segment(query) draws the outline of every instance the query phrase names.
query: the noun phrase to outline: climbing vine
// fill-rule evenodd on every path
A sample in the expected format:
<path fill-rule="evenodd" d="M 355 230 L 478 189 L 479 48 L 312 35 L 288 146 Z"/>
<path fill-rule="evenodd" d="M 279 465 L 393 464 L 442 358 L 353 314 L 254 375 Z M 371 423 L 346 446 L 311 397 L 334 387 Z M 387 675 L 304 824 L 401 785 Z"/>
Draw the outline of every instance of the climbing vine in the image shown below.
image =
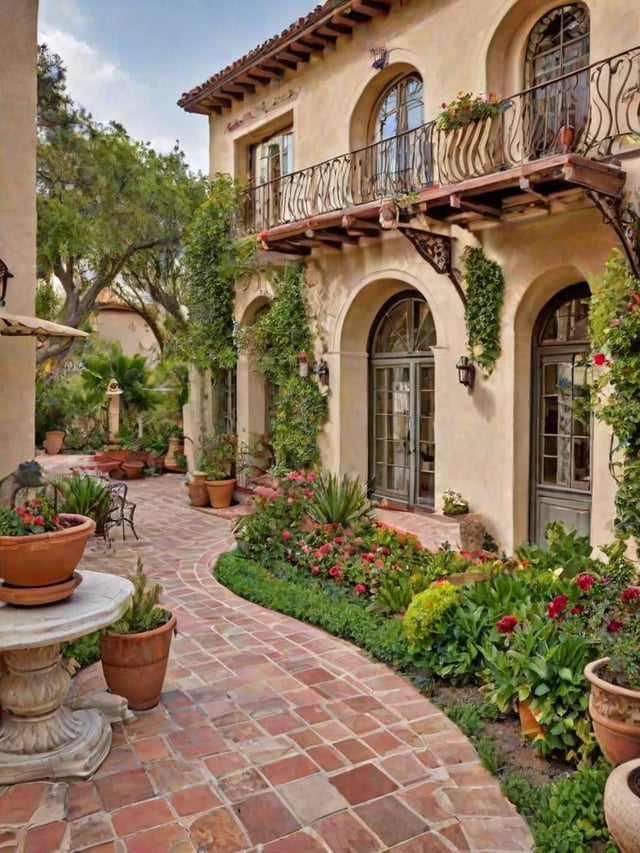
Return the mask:
<path fill-rule="evenodd" d="M 596 416 L 612 427 L 614 435 L 611 453 L 610 469 L 617 482 L 615 531 L 620 539 L 635 538 L 637 549 L 640 538 L 640 280 L 632 274 L 624 258 L 616 250 L 607 263 L 603 274 L 590 281 L 592 295 L 590 300 L 589 323 L 590 338 L 593 348 L 592 363 L 600 369 L 594 381 L 594 400 Z"/>
<path fill-rule="evenodd" d="M 467 305 L 465 315 L 468 345 L 471 357 L 486 373 L 491 373 L 501 352 L 500 337 L 500 318 L 504 295 L 504 276 L 498 263 L 487 258 L 482 248 L 476 247 L 468 247 L 461 256 L 465 267 L 465 275 Z"/>
<path fill-rule="evenodd" d="M 305 282 L 302 264 L 289 264 L 273 275 L 274 296 L 270 309 L 259 317 L 251 329 L 250 344 L 256 353 L 260 370 L 275 386 L 274 414 L 272 440 L 276 465 L 291 469 L 310 467 L 319 461 L 318 434 L 327 416 L 327 400 L 317 383 L 310 377 L 300 378 L 298 370 L 298 356 L 301 351 L 312 352 L 312 344 L 309 311 L 304 292 Z"/>
<path fill-rule="evenodd" d="M 209 187 L 208 197 L 195 214 L 188 231 L 185 250 L 186 304 L 189 314 L 189 324 L 179 344 L 180 353 L 201 368 L 216 370 L 227 370 L 235 365 L 237 356 L 234 335 L 235 282 L 250 270 L 255 254 L 256 245 L 255 238 L 235 239 L 233 235 L 233 221 L 239 206 L 239 188 L 229 175 L 217 174 Z"/>

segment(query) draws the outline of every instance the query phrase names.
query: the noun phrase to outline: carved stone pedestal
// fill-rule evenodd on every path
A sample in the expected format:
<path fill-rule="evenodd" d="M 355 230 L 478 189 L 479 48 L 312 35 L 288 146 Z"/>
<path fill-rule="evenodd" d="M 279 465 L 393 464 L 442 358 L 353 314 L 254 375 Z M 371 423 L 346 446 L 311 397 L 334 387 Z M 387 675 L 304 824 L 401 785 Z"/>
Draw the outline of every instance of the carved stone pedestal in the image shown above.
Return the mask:
<path fill-rule="evenodd" d="M 112 575 L 85 572 L 83 583 L 70 601 L 34 608 L 17 608 L 2 606 L 0 610 L 0 705 L 3 711 L 0 727 L 0 785 L 44 779 L 75 777 L 86 778 L 94 773 L 108 754 L 112 738 L 110 719 L 125 717 L 111 712 L 109 719 L 97 707 L 88 707 L 90 700 L 76 700 L 75 708 L 63 704 L 69 689 L 73 665 L 60 656 L 61 642 L 83 636 L 116 620 L 126 608 L 132 589 L 130 581 Z M 124 700 L 113 697 L 105 707 L 113 708 Z"/>

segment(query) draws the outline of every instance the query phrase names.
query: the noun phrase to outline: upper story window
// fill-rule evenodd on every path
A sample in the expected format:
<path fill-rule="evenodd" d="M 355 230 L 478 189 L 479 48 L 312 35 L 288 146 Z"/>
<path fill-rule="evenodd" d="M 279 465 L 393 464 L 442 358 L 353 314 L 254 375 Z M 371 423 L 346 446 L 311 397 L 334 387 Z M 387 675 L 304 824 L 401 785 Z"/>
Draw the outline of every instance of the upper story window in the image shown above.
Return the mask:
<path fill-rule="evenodd" d="M 398 136 L 407 131 L 415 129 L 424 123 L 423 90 L 422 80 L 417 75 L 409 75 L 392 83 L 390 87 L 384 92 L 378 104 L 375 116 L 374 129 L 374 141 L 386 140 Z"/>
<path fill-rule="evenodd" d="M 588 9 L 580 3 L 556 7 L 543 16 L 531 30 L 528 41 L 525 68 L 525 87 L 530 88 L 535 87 L 532 96 L 532 149 L 536 156 L 572 149 L 587 125 L 589 105 L 589 77 L 587 69 L 589 62 L 589 40 L 590 26 Z"/>
<path fill-rule="evenodd" d="M 257 184 L 262 184 L 279 178 L 293 171 L 293 130 L 289 128 L 274 135 L 253 146 L 250 150 L 252 183 Z"/>

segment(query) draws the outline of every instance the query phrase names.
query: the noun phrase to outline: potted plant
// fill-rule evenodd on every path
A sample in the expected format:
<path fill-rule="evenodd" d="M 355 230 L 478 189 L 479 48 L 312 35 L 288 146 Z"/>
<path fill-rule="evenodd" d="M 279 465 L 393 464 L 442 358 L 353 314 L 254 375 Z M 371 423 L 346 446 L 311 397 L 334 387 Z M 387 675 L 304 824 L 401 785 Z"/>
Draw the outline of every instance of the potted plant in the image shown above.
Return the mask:
<path fill-rule="evenodd" d="M 15 475 L 10 503 L 0 505 L 0 576 L 4 581 L 3 593 L 7 593 L 7 588 L 38 589 L 38 603 L 59 600 L 70 595 L 79 582 L 79 576 L 74 577 L 74 571 L 82 556 L 86 542 L 95 530 L 95 522 L 85 515 L 70 513 L 58 513 L 54 502 L 43 494 L 31 497 L 15 507 L 15 497 L 21 488 L 44 488 L 46 484 L 42 478 L 42 470 L 36 461 L 21 464 Z M 25 592 L 23 602 L 21 593 L 12 593 L 12 603 L 31 603 Z"/>
<path fill-rule="evenodd" d="M 452 489 L 448 489 L 442 494 L 443 506 L 443 511 L 445 515 L 458 515 L 468 513 L 469 509 L 468 501 L 464 499 L 460 493 Z"/>
<path fill-rule="evenodd" d="M 110 499 L 109 488 L 104 480 L 89 474 L 75 472 L 66 477 L 57 477 L 53 481 L 61 496 L 62 500 L 60 508 L 61 512 L 85 516 L 92 518 L 96 525 L 96 533 L 102 536 L 105 522 L 109 511 Z"/>
<path fill-rule="evenodd" d="M 199 470 L 207 474 L 206 483 L 211 507 L 220 508 L 228 507 L 231 502 L 236 481 L 235 474 L 235 465 L 237 448 L 235 435 L 220 433 L 203 434 L 200 440 L 198 454 L 198 464 Z"/>
<path fill-rule="evenodd" d="M 455 99 L 448 103 L 442 102 L 442 110 L 437 118 L 436 125 L 438 129 L 448 132 L 485 118 L 497 116 L 512 104 L 508 101 L 503 101 L 499 94 L 491 92 L 487 94 L 474 95 L 468 92 L 461 91 Z"/>
<path fill-rule="evenodd" d="M 129 607 L 121 619 L 103 632 L 100 637 L 100 650 L 104 676 L 111 693 L 125 697 L 131 710 L 145 710 L 158 705 L 167 668 L 172 636 L 176 628 L 176 616 L 158 604 L 162 588 L 159 583 L 151 582 L 144 571 L 142 561 L 138 559 L 135 571 L 127 576 L 135 587 Z"/>

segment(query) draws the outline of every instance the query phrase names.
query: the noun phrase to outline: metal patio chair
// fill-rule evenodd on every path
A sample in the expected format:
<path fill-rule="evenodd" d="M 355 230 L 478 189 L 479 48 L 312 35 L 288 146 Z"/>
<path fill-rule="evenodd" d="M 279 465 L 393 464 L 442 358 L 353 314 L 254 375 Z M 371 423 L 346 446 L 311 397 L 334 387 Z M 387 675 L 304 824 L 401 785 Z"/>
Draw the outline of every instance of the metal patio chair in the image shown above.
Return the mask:
<path fill-rule="evenodd" d="M 106 540 L 109 541 L 109 530 L 113 527 L 122 527 L 122 532 L 123 542 L 126 538 L 125 525 L 129 525 L 136 539 L 140 539 L 134 527 L 134 515 L 136 507 L 136 503 L 132 502 L 127 499 L 127 492 L 128 488 L 126 483 L 122 481 L 113 481 L 108 484 L 110 495 L 110 504 L 104 526 L 104 535 Z"/>

